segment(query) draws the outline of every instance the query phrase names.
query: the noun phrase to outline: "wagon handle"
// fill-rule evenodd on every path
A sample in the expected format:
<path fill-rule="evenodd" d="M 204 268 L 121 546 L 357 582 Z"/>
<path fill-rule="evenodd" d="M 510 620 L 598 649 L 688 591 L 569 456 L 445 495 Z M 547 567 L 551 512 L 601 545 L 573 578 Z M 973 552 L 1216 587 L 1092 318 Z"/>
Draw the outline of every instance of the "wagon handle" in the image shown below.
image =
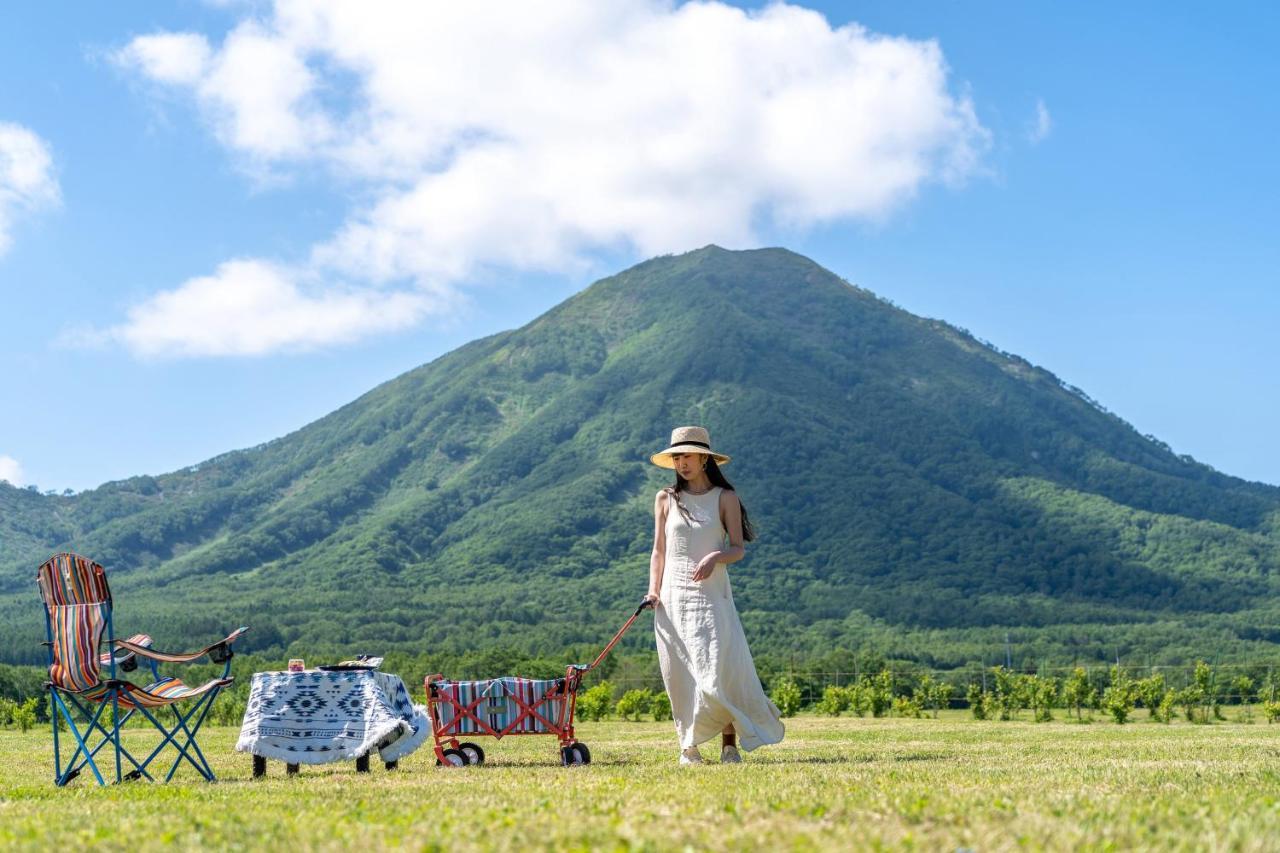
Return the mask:
<path fill-rule="evenodd" d="M 634 612 L 618 631 L 593 662 L 579 671 L 582 675 L 596 667 L 609 653 L 631 626 L 643 610 L 653 607 L 653 602 L 646 596 L 639 604 Z"/>

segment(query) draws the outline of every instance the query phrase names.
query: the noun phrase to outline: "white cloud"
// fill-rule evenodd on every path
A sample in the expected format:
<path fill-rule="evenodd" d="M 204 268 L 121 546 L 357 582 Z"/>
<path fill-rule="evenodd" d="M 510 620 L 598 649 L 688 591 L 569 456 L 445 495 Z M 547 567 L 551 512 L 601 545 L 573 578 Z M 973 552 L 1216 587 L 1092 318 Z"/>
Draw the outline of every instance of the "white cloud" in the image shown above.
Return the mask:
<path fill-rule="evenodd" d="M 1047 138 L 1052 130 L 1052 118 L 1043 99 L 1037 99 L 1035 114 L 1029 123 L 1027 134 L 1029 141 L 1033 144 L 1037 144 Z"/>
<path fill-rule="evenodd" d="M 127 68 L 135 68 L 152 81 L 190 90 L 209 114 L 221 141 L 233 148 L 259 158 L 268 159 L 300 155 L 328 134 L 325 118 L 304 108 L 317 81 L 293 45 L 265 31 L 252 19 L 241 24 L 229 34 L 216 54 L 203 35 L 191 33 L 164 33 L 138 37 L 113 55 L 117 63 Z"/>
<path fill-rule="evenodd" d="M 718 2 L 579 0 L 499 5 L 278 0 L 267 17 L 245 19 L 216 47 L 190 32 L 143 36 L 116 55 L 149 79 L 187 94 L 204 110 L 220 140 L 256 170 L 320 166 L 373 201 L 352 208 L 344 225 L 305 260 L 309 274 L 377 285 L 403 281 L 439 289 L 462 285 L 481 268 L 557 271 L 577 267 L 602 247 L 656 255 L 714 242 L 735 246 L 757 245 L 772 232 L 855 218 L 879 219 L 893 212 L 931 182 L 958 184 L 975 171 L 990 140 L 966 96 L 952 93 L 943 53 L 937 43 L 876 35 L 857 25 L 834 28 L 815 11 L 779 4 L 751 14 Z"/>
<path fill-rule="evenodd" d="M 163 33 L 134 38 L 127 47 L 117 52 L 115 56 L 117 62 L 127 67 L 136 67 L 146 76 L 160 83 L 193 85 L 199 82 L 208 68 L 212 51 L 206 38 L 202 35 L 187 33 Z"/>
<path fill-rule="evenodd" d="M 0 455 L 0 481 L 6 481 L 11 485 L 17 487 L 21 487 L 25 485 L 25 480 L 21 464 L 15 459 L 7 455 Z"/>
<path fill-rule="evenodd" d="M 434 305 L 431 295 L 420 292 L 385 292 L 365 289 L 321 288 L 303 286 L 286 270 L 257 260 L 237 260 L 222 264 L 214 275 L 189 280 L 176 289 L 163 292 L 129 310 L 126 322 L 98 335 L 119 342 L 139 356 L 255 356 L 278 350 L 296 350 L 353 340 L 371 334 L 403 328 L 419 321 Z"/>
<path fill-rule="evenodd" d="M 60 202 L 60 190 L 53 172 L 52 156 L 46 143 L 37 135 L 23 126 L 14 123 L 0 122 L 0 256 L 7 250 L 12 243 L 11 231 L 13 223 L 20 214 L 54 206 Z"/>

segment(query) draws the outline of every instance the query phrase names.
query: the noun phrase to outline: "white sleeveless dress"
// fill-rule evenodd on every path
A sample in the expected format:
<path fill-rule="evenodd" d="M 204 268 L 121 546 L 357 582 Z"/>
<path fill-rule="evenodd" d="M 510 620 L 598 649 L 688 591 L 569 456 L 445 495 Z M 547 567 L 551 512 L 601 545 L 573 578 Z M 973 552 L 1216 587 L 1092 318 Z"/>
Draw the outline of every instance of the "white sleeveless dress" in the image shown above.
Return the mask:
<path fill-rule="evenodd" d="M 682 750 L 716 737 L 729 723 L 733 723 L 741 748 L 748 751 L 783 740 L 784 728 L 779 710 L 763 692 L 733 599 L 726 564 L 717 564 L 709 578 L 699 582 L 691 577 L 701 557 L 725 546 L 726 536 L 718 508 L 722 489 L 716 486 L 704 495 L 681 494 L 681 501 L 693 520 L 689 524 L 669 496 L 665 530 L 665 564 L 660 593 L 661 603 L 655 613 L 655 631 L 659 661 Z"/>

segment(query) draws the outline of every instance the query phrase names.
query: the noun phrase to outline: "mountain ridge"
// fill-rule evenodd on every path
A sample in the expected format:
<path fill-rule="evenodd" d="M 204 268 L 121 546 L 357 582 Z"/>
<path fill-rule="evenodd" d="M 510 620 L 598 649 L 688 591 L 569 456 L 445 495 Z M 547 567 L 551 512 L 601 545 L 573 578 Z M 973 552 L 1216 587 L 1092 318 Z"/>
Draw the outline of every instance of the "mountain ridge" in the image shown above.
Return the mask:
<path fill-rule="evenodd" d="M 942 630 L 946 638 L 916 643 L 919 656 L 964 648 L 969 632 L 1000 626 L 1026 627 L 1032 640 L 1059 657 L 1090 644 L 1070 641 L 1071 626 L 1118 625 L 1134 649 L 1148 647 L 1135 626 L 1182 619 L 1184 655 L 1198 636 L 1235 632 L 1219 645 L 1262 654 L 1268 641 L 1243 636 L 1250 623 L 1271 617 L 1280 489 L 1235 478 L 1172 452 L 1045 370 L 940 321 L 918 317 L 782 248 L 733 252 L 713 247 L 650 260 L 593 284 L 520 328 L 481 338 L 401 375 L 286 436 L 157 477 L 138 477 L 64 499 L 0 488 L 0 614 L 30 624 L 24 578 L 52 548 L 73 545 L 107 564 L 123 603 L 138 597 L 137 613 L 164 634 L 183 624 L 153 586 L 199 606 L 212 629 L 237 601 L 273 619 L 254 647 L 281 650 L 326 644 L 408 648 L 422 644 L 459 645 L 462 630 L 480 644 L 506 642 L 536 650 L 555 650 L 599 636 L 609 613 L 642 586 L 649 544 L 651 499 L 663 476 L 644 460 L 678 422 L 703 422 L 735 461 L 727 470 L 765 533 L 734 577 L 744 619 L 771 651 L 818 648 L 825 642 L 888 644 Z M 1143 524 L 1173 538 L 1164 555 L 1131 544 Z M 1195 553 L 1213 533 L 1231 557 L 1200 571 Z M 357 618 L 341 611 L 355 590 L 379 618 Z"/>

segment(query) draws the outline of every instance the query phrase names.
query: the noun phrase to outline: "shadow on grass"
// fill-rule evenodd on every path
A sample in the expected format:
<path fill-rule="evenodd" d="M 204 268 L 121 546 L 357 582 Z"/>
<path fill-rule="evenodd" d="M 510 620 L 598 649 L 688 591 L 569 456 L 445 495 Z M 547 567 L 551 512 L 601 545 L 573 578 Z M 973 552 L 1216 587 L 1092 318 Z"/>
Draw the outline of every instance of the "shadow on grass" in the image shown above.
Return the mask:
<path fill-rule="evenodd" d="M 858 755 L 812 756 L 791 758 L 787 757 L 766 757 L 749 761 L 750 764 L 787 765 L 834 764 L 872 763 L 878 760 L 876 756 L 860 754 Z"/>
<path fill-rule="evenodd" d="M 933 762 L 946 761 L 954 757 L 938 752 L 919 752 L 917 753 L 907 753 L 896 755 L 887 755 L 884 760 L 891 762 Z"/>

